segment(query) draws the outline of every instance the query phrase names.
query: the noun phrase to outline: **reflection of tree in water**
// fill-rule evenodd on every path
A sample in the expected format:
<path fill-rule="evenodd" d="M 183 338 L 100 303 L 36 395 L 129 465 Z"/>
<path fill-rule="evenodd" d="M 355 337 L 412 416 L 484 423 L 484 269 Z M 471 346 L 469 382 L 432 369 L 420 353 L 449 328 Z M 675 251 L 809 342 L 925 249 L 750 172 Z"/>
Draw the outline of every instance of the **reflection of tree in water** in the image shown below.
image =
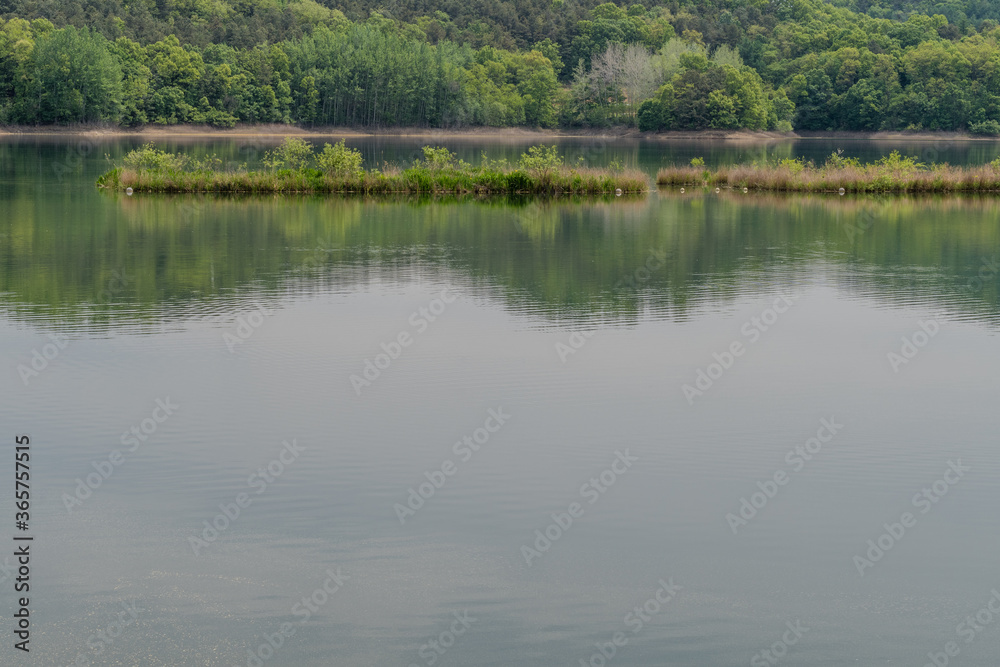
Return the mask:
<path fill-rule="evenodd" d="M 71 216 L 72 202 L 64 198 L 16 198 L 2 232 L 0 285 L 9 313 L 109 325 L 184 317 L 185 313 L 224 306 L 240 292 L 360 288 L 375 282 L 404 282 L 418 278 L 462 282 L 513 307 L 553 321 L 593 317 L 630 322 L 648 308 L 665 317 L 685 318 L 696 308 L 729 304 L 740 295 L 791 289 L 824 273 L 843 290 L 893 302 L 928 300 L 935 309 L 946 303 L 972 317 L 996 319 L 999 277 L 988 274 L 978 290 L 958 292 L 1000 248 L 1000 201 L 989 197 L 883 198 L 692 192 L 663 191 L 644 198 L 513 200 L 376 199 L 321 197 L 104 196 Z M 109 285 L 118 275 L 127 278 L 109 297 Z M 666 260 L 649 263 L 652 252 Z"/>

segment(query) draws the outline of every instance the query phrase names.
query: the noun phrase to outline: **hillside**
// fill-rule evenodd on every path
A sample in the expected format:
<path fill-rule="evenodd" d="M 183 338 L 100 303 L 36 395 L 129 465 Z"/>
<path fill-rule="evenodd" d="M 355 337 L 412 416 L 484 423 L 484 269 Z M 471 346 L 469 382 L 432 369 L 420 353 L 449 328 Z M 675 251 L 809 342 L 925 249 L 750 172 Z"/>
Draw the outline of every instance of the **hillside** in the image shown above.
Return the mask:
<path fill-rule="evenodd" d="M 120 0 L 18 0 L 0 3 L 0 124 L 54 124 L 98 121 L 124 125 L 202 123 L 225 127 L 241 122 L 371 126 L 636 126 L 643 129 L 961 130 L 1000 134 L 1000 0 L 944 3 L 896 0 L 715 0 L 619 5 L 575 0 L 401 0 L 383 3 L 359 0 L 324 5 L 311 0 L 154 0 L 126 4 Z"/>

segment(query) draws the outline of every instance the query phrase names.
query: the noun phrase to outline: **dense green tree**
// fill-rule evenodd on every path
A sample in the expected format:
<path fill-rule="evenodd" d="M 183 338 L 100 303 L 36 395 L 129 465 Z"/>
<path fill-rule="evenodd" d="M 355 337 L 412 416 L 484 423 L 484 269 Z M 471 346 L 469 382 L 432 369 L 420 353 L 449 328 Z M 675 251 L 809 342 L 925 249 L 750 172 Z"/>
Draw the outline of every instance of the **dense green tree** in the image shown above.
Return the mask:
<path fill-rule="evenodd" d="M 15 18 L 2 24 L 0 28 L 0 120 L 10 120 L 13 107 L 16 103 L 23 102 L 28 92 L 27 87 L 30 81 L 28 67 L 34 51 L 36 32 L 28 21 Z"/>
<path fill-rule="evenodd" d="M 111 53 L 106 39 L 100 34 L 70 26 L 43 34 L 37 39 L 29 60 L 23 66 L 30 74 L 30 80 L 26 82 L 24 95 L 19 99 L 14 119 L 23 122 L 50 123 L 82 122 L 106 120 L 117 121 L 121 113 L 122 72 L 117 60 Z"/>
<path fill-rule="evenodd" d="M 125 125 L 139 125 L 150 121 L 147 110 L 152 91 L 150 80 L 152 75 L 150 68 L 146 65 L 146 53 L 141 45 L 125 37 L 119 37 L 110 47 L 110 51 L 116 58 L 123 75 L 121 95 L 121 122 Z"/>
<path fill-rule="evenodd" d="M 556 119 L 554 104 L 558 84 L 552 62 L 538 51 L 532 51 L 526 54 L 512 56 L 510 71 L 516 87 L 524 102 L 525 116 L 525 123 L 532 126 L 549 127 L 555 125 Z"/>
<path fill-rule="evenodd" d="M 636 123 L 645 128 L 753 128 L 827 130 L 927 129 L 958 130 L 1000 121 L 1000 0 L 675 0 L 628 5 L 596 0 L 398 0 L 388 7 L 373 0 L 345 0 L 335 9 L 319 0 L 9 0 L 0 23 L 0 122 L 38 123 L 96 121 L 126 124 L 192 122 L 228 126 L 241 122 L 365 125 L 608 125 Z"/>
<path fill-rule="evenodd" d="M 638 112 L 638 128 L 643 131 L 659 131 L 669 129 L 674 126 L 674 106 L 675 102 L 673 85 L 668 83 L 663 85 L 654 97 L 643 102 L 640 106 Z"/>

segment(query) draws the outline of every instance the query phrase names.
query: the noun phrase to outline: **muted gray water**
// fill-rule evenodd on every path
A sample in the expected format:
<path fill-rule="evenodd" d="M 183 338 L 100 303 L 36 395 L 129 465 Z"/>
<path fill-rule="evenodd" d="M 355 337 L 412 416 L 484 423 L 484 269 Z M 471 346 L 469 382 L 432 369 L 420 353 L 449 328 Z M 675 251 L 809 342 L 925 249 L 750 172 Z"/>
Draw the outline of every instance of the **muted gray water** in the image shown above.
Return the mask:
<path fill-rule="evenodd" d="M 63 173 L 50 167 L 74 156 L 71 144 L 5 143 L 0 193 L 0 345 L 4 358 L 0 419 L 12 450 L 15 433 L 32 437 L 31 656 L 13 650 L 13 577 L 4 580 L 2 664 L 193 665 L 312 665 L 758 665 L 923 665 L 955 641 L 954 665 L 995 665 L 1000 649 L 1000 615 L 966 623 L 1000 590 L 997 437 L 1000 204 L 991 199 L 868 199 L 653 193 L 641 200 L 491 203 L 305 198 L 114 197 L 92 188 L 106 152 L 122 152 L 124 143 L 100 147 Z M 210 543 L 190 540 L 243 492 L 251 501 Z M 913 520 L 870 567 L 856 561 L 907 511 Z M 76 482 L 104 467 L 114 449 L 124 460 L 82 500 Z M 442 482 L 414 513 L 402 512 L 412 488 Z M 151 434 L 143 434 L 159 401 L 177 406 Z M 36 375 L 22 371 L 50 343 L 57 352 Z M 104 635 L 125 603 L 135 605 L 116 638 Z M 401 336 L 411 342 L 392 360 L 377 356 Z M 14 533 L 11 475 L 0 487 Z M 742 499 L 763 505 L 739 524 Z M 363 385 L 366 360 L 384 366 Z M 132 426 L 147 438 L 130 451 Z"/>

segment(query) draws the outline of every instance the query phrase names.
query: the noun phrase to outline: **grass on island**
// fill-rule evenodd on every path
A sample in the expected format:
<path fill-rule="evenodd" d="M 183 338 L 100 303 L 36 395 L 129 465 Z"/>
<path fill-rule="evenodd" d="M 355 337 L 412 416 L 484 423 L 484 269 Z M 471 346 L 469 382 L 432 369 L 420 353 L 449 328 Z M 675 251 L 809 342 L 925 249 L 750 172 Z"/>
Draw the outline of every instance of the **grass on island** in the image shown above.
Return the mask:
<path fill-rule="evenodd" d="M 198 162 L 186 156 L 157 150 L 151 142 L 125 155 L 121 163 L 97 179 L 98 186 L 120 191 L 129 188 L 134 192 L 185 193 L 205 192 L 248 193 L 478 194 L 483 195 L 516 194 L 554 195 L 561 194 L 632 194 L 645 192 L 649 187 L 648 177 L 641 171 L 614 164 L 606 168 L 567 165 L 554 147 L 533 146 L 515 163 L 484 158 L 477 167 L 459 159 L 444 147 L 423 147 L 424 158 L 405 170 L 388 164 L 381 169 L 363 170 L 361 152 L 345 147 L 343 140 L 332 146 L 328 144 L 317 154 L 311 144 L 299 138 L 286 138 L 279 147 L 266 153 L 261 170 L 250 170 L 244 164 L 234 169 L 223 169 L 222 161 L 214 156 Z"/>
<path fill-rule="evenodd" d="M 724 166 L 713 170 L 706 169 L 702 159 L 696 158 L 687 166 L 673 166 L 660 169 L 656 179 L 657 184 L 671 186 L 702 185 L 772 191 L 801 192 L 839 192 L 842 188 L 845 193 L 935 193 L 958 192 L 1000 192 L 1000 158 L 984 165 L 969 167 L 957 167 L 944 164 L 923 164 L 913 157 L 903 157 L 896 151 L 876 162 L 863 164 L 858 159 L 842 157 L 842 150 L 832 154 L 822 166 L 799 159 L 783 159 L 775 163 Z"/>

